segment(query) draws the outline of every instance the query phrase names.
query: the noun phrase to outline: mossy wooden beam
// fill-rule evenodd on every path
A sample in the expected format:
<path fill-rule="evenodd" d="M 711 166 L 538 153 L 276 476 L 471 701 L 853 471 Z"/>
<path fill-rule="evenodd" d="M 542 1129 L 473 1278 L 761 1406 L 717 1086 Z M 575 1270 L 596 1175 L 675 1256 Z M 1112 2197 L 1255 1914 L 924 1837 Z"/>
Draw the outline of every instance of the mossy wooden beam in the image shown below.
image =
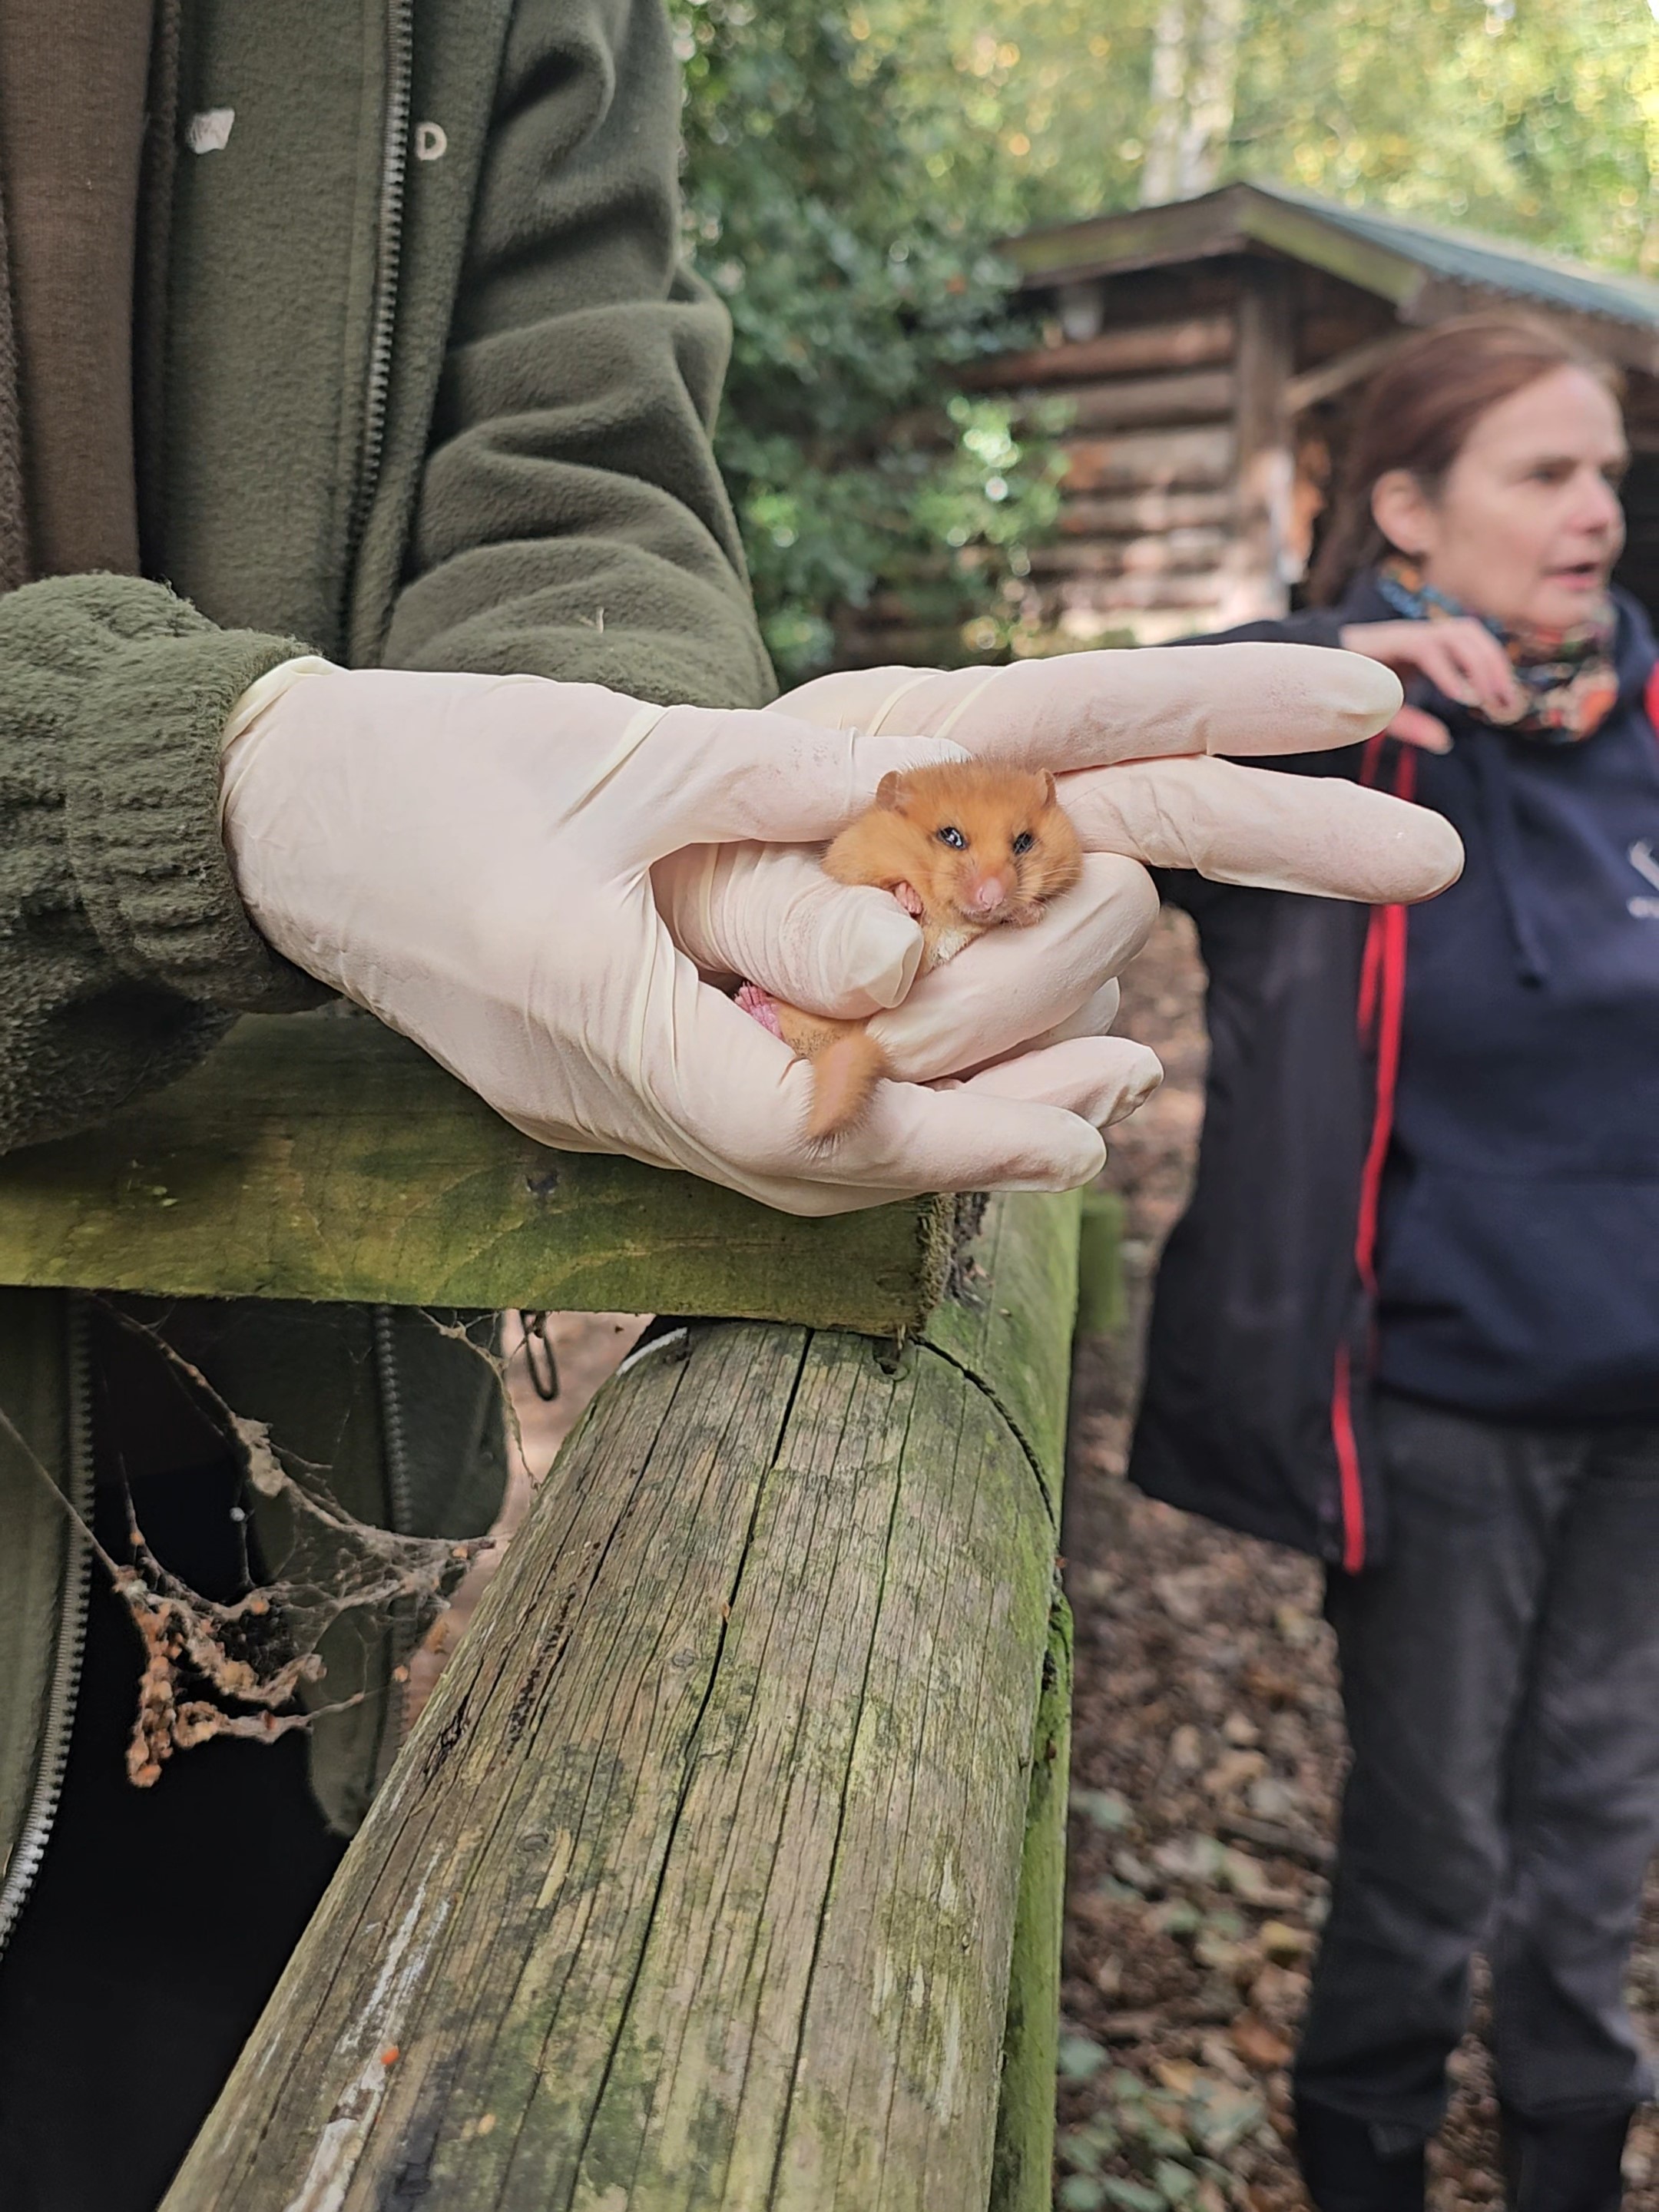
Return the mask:
<path fill-rule="evenodd" d="M 1054 1803 L 1064 1804 L 1062 1665 L 1051 1642 L 1055 1536 L 1049 1456 L 1061 1432 L 1077 1236 L 1075 1201 L 1017 1198 L 992 1204 L 939 1318 L 902 1351 L 849 1334 L 774 1326 L 701 1325 L 647 1349 L 603 1390 L 560 1457 L 165 2203 L 164 2212 L 984 2212 L 1000 2150 L 999 2212 L 1033 2209 L 1051 2119 Z"/>
<path fill-rule="evenodd" d="M 1058 2055 L 1073 1647 L 1072 1617 L 1065 1596 L 1055 1590 L 1036 1729 L 1005 2028 L 1003 2068 L 993 2166 L 990 2212 L 1048 2212 L 1052 2203 L 1055 2084 Z"/>
<path fill-rule="evenodd" d="M 942 1291 L 955 1216 L 952 1204 L 932 1196 L 826 1220 L 796 1219 L 693 1178 L 615 1158 L 554 1152 L 520 1134 L 415 1047 L 365 1016 L 334 1010 L 299 1018 L 247 1018 L 196 1071 L 82 1135 L 0 1158 L 0 1284 L 143 1291 L 177 1297 L 258 1297 L 398 1304 L 666 1312 L 795 1321 L 889 1335 L 919 1327 Z"/>

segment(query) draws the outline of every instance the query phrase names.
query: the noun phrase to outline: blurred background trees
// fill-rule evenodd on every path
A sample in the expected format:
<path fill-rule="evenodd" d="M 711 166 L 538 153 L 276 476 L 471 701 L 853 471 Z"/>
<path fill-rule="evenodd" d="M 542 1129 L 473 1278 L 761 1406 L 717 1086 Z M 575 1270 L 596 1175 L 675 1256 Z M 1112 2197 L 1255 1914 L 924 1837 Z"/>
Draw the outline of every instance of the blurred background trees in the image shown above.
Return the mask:
<path fill-rule="evenodd" d="M 1022 630 L 1019 585 L 1027 551 L 1052 521 L 1056 500 L 1044 421 L 1015 424 L 1006 404 L 960 393 L 960 372 L 1022 337 L 994 242 L 1026 226 L 1171 198 L 1249 175 L 1659 277 L 1659 22 L 1645 0 L 671 0 L 686 80 L 686 188 L 692 255 L 732 313 L 735 348 L 719 449 L 737 501 L 769 643 L 786 679 L 807 675 L 834 659 L 836 613 L 884 592 L 903 597 L 915 647 L 954 658 L 1000 657 L 1034 643 Z"/>

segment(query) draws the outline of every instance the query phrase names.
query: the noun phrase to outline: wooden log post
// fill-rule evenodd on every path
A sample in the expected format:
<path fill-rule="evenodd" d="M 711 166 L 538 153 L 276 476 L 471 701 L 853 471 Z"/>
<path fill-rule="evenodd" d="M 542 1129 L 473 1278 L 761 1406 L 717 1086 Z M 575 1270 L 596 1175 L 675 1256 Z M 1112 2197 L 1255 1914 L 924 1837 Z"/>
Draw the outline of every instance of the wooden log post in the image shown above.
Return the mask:
<path fill-rule="evenodd" d="M 1067 1644 L 1053 1576 L 1080 1208 L 1073 1199 L 994 1200 L 955 1258 L 951 1291 L 921 1335 L 904 1342 L 779 1325 L 698 1323 L 626 1362 L 568 1442 L 166 2200 L 164 2212 L 1039 2212 L 1049 2186 Z"/>
<path fill-rule="evenodd" d="M 1066 1599 L 1055 1594 L 1034 1746 L 1004 2038 L 1003 2062 L 989 2212 L 1049 2212 L 1053 2192 L 1054 2086 L 1058 2061 L 1073 1669 L 1073 1626 Z"/>

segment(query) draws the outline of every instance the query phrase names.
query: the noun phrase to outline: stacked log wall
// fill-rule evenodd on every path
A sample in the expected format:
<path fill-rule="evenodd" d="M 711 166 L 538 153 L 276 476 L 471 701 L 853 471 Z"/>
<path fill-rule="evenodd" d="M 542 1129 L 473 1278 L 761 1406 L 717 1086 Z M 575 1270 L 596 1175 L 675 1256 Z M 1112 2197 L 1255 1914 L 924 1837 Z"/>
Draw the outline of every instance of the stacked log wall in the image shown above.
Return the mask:
<path fill-rule="evenodd" d="M 1063 289 L 1094 297 L 1096 333 L 1066 337 L 988 360 L 963 380 L 969 389 L 1008 399 L 1028 422 L 1042 401 L 1066 401 L 1060 512 L 1053 540 L 1032 548 L 1019 622 L 1038 651 L 1107 642 L 1155 643 L 1284 611 L 1315 548 L 1331 479 L 1369 378 L 1407 329 L 1439 317 L 1416 308 L 1406 322 L 1389 301 L 1328 271 L 1257 252 L 1109 275 Z M 1633 462 L 1625 491 L 1630 535 L 1618 578 L 1650 608 L 1659 607 L 1659 375 L 1627 365 L 1625 401 Z M 953 629 L 925 627 L 904 591 L 886 589 L 842 620 L 838 657 L 844 665 L 974 659 L 969 641 Z M 895 427 L 895 435 L 924 441 L 944 434 L 943 419 L 920 416 Z"/>
<path fill-rule="evenodd" d="M 1055 540 L 1032 550 L 1028 616 L 1067 646 L 1116 639 L 1146 643 L 1212 627 L 1230 618 L 1238 551 L 1238 319 L 1236 307 L 1218 303 L 1205 311 L 1108 330 L 1095 337 L 1009 356 L 987 365 L 975 378 L 976 388 L 1011 397 L 1022 413 L 1055 398 L 1069 403 L 1070 422 L 1058 441 L 1066 459 Z"/>
<path fill-rule="evenodd" d="M 1248 303 L 1241 302 L 1239 283 L 1207 270 L 1172 285 L 1166 272 L 1148 273 L 1113 291 L 1107 327 L 1094 336 L 1010 353 L 985 363 L 963 380 L 975 391 L 1012 401 L 1017 420 L 1032 421 L 1043 402 L 1065 401 L 1067 418 L 1056 440 L 1066 459 L 1054 539 L 1031 550 L 1020 626 L 1062 648 L 1106 642 L 1155 642 L 1278 610 L 1284 593 L 1263 592 L 1241 495 L 1241 407 L 1261 382 L 1252 373 Z M 886 589 L 842 623 L 839 657 L 848 665 L 969 657 L 957 637 L 921 628 L 903 592 Z M 920 419 L 898 427 L 907 438 L 927 438 L 928 427 Z"/>

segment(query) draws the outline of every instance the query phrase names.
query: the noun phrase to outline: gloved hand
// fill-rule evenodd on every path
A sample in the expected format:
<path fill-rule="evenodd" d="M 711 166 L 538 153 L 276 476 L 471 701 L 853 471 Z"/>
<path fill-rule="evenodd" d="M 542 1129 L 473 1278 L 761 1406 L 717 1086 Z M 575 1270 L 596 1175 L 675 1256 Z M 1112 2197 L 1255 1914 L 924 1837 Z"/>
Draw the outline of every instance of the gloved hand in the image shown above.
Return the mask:
<path fill-rule="evenodd" d="M 948 1089 L 884 1085 L 865 1127 L 824 1154 L 804 1139 L 811 1071 L 696 972 L 653 896 L 652 866 L 686 846 L 825 840 L 869 803 L 884 772 L 963 756 L 952 746 L 822 731 L 776 714 L 649 707 L 595 686 L 463 675 L 347 671 L 292 663 L 252 688 L 228 726 L 222 788 L 226 845 L 249 914 L 270 943 L 297 964 L 416 1041 L 526 1133 L 566 1150 L 616 1152 L 692 1171 L 798 1212 L 839 1212 L 924 1188 L 1068 1188 L 1089 1178 L 1104 1158 L 1099 1128 L 1139 1103 L 1159 1078 L 1154 1055 L 1121 1039 L 1060 1042 Z M 815 976 L 819 993 L 845 1005 L 898 998 L 915 968 L 915 927 L 884 892 L 823 885 L 815 862 L 787 854 L 793 906 L 749 915 L 734 873 L 721 878 L 720 905 L 734 944 L 765 973 Z M 1114 861 L 1131 895 L 1126 906 L 1106 884 L 1079 902 L 1069 933 L 1087 944 L 1097 981 L 1133 949 L 1152 911 L 1144 875 Z"/>
<path fill-rule="evenodd" d="M 1037 932 L 993 931 L 871 1024 L 897 1073 L 921 1081 L 968 1065 L 981 1066 L 1020 1045 L 1103 1034 L 1117 1011 L 1115 976 L 1149 927 L 1145 886 L 1121 862 L 1195 870 L 1218 881 L 1387 903 L 1429 896 L 1455 878 L 1463 860 L 1459 838 L 1443 818 L 1340 777 L 1276 775 L 1215 757 L 1310 753 L 1357 743 L 1386 724 L 1402 696 L 1390 672 L 1358 654 L 1297 645 L 1251 643 L 1077 653 L 1002 667 L 941 672 L 897 666 L 825 676 L 787 694 L 779 708 L 802 720 L 871 732 L 948 738 L 980 758 L 1055 769 L 1061 799 L 1091 857 L 1079 891 L 1055 903 Z M 809 976 L 766 973 L 766 945 L 783 942 L 797 893 L 796 857 L 750 848 L 741 864 L 741 900 L 723 897 L 738 863 L 727 853 L 698 857 L 699 896 L 686 947 L 711 971 L 728 964 L 732 907 L 741 903 L 752 944 L 745 975 L 791 1002 L 825 1012 L 851 1012 L 813 997 Z M 1079 914 L 1091 889 L 1097 910 L 1118 915 L 1125 934 L 1107 957 Z"/>
<path fill-rule="evenodd" d="M 696 972 L 741 973 L 796 1003 L 852 1015 L 902 1000 L 920 951 L 916 932 L 884 893 L 829 885 L 798 843 L 824 839 L 867 802 L 882 772 L 952 756 L 952 746 L 811 732 L 787 716 L 646 708 L 593 686 L 292 665 L 255 687 L 230 726 L 225 787 L 227 843 L 252 917 L 280 951 L 420 1042 L 519 1127 L 565 1149 L 618 1151 L 695 1171 L 799 1212 L 836 1212 L 921 1188 L 1065 1187 L 1088 1179 L 1103 1157 L 1097 1130 L 1140 1102 L 1158 1073 L 1144 1048 L 1089 1033 L 1110 1016 L 1109 979 L 1139 947 L 1157 909 L 1149 882 L 1127 854 L 1168 860 L 1184 837 L 1212 873 L 1362 896 L 1421 896 L 1451 878 L 1462 855 L 1439 818 L 1350 787 L 1181 761 L 1104 771 L 1109 795 L 1083 811 L 1089 776 L 1069 776 L 1066 799 L 1089 841 L 1107 846 L 1036 931 L 993 933 L 882 1018 L 883 1039 L 902 1074 L 935 1077 L 997 1059 L 1026 1036 L 1044 1044 L 945 1090 L 884 1085 L 867 1126 L 824 1155 L 802 1140 L 808 1072 Z M 1267 647 L 1102 656 L 953 678 L 908 671 L 906 719 L 955 720 L 980 749 L 1029 765 L 1097 762 L 1201 742 L 1208 729 L 1230 750 L 1309 750 L 1364 736 L 1397 705 L 1397 685 L 1375 663 L 1304 649 Z M 866 677 L 806 686 L 797 699 L 832 721 Z M 1267 657 L 1241 697 L 1236 669 L 1203 670 L 1239 652 Z M 988 716 L 965 712 L 1001 677 L 1024 678 Z M 1123 677 L 1138 662 L 1166 670 L 1162 684 Z"/>

